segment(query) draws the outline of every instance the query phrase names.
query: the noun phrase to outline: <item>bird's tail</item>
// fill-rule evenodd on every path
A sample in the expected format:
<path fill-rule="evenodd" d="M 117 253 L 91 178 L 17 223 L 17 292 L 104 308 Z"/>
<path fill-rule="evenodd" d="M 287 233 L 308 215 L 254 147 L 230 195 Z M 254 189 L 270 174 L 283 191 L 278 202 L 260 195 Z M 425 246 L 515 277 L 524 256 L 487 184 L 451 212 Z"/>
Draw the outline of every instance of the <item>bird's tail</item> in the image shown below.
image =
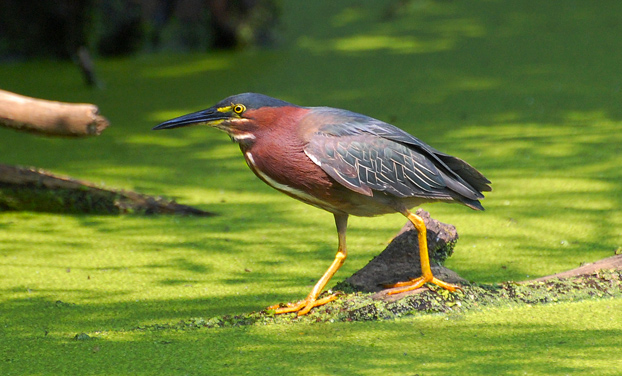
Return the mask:
<path fill-rule="evenodd" d="M 475 210 L 485 210 L 478 200 L 484 198 L 483 192 L 487 192 L 492 190 L 490 181 L 483 174 L 463 160 L 440 152 L 437 156 L 449 169 L 460 178 L 459 180 L 451 179 L 445 179 L 448 187 L 456 195 L 452 195 L 456 200 Z"/>

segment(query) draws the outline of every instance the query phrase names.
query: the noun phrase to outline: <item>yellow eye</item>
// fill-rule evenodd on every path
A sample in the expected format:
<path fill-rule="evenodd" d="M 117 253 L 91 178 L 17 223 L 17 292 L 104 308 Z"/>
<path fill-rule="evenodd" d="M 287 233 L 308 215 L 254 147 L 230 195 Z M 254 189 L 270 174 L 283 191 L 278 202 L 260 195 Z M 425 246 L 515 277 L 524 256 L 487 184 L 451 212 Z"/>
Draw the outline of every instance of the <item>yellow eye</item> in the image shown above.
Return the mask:
<path fill-rule="evenodd" d="M 243 113 L 246 109 L 247 108 L 243 105 L 241 104 L 237 104 L 232 106 L 233 111 L 237 114 L 239 114 Z"/>

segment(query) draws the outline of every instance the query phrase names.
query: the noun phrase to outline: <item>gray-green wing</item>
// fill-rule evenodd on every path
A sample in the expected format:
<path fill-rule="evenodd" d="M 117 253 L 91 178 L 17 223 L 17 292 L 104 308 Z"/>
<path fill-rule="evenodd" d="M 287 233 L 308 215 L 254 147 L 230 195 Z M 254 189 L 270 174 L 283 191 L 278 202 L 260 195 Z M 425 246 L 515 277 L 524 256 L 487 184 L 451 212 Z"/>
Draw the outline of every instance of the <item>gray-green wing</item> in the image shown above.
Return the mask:
<path fill-rule="evenodd" d="M 352 190 L 367 195 L 372 195 L 374 190 L 389 193 L 398 197 L 418 197 L 434 199 L 447 199 L 459 197 L 461 201 L 479 208 L 478 199 L 483 198 L 481 191 L 490 190 L 489 181 L 475 169 L 460 159 L 441 153 L 409 134 L 391 125 L 369 117 L 347 111 L 329 108 L 317 108 L 310 116 L 317 116 L 325 124 L 308 137 L 305 153 L 329 175 L 338 182 Z"/>

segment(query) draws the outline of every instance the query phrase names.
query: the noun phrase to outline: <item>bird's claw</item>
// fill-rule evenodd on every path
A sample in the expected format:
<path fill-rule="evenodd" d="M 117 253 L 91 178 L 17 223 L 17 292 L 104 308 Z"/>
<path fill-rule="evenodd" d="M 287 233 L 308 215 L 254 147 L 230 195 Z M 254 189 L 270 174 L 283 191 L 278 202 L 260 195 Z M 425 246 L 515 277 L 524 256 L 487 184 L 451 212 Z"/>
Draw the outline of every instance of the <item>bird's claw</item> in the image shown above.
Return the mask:
<path fill-rule="evenodd" d="M 289 303 L 284 306 L 278 304 L 271 306 L 266 309 L 270 310 L 275 310 L 275 314 L 283 314 L 287 313 L 296 312 L 298 316 L 303 316 L 310 312 L 312 308 L 326 304 L 337 299 L 339 294 L 333 294 L 319 299 L 312 299 L 308 298 L 304 300 L 300 301 L 296 303 Z"/>
<path fill-rule="evenodd" d="M 388 291 L 387 294 L 390 295 L 398 294 L 403 292 L 410 291 L 417 289 L 421 287 L 426 283 L 431 283 L 453 292 L 457 290 L 462 290 L 459 286 L 448 283 L 438 279 L 432 276 L 428 277 L 423 276 L 404 282 L 400 282 L 393 284 L 388 285 L 384 285 L 385 288 L 392 288 L 395 290 Z"/>

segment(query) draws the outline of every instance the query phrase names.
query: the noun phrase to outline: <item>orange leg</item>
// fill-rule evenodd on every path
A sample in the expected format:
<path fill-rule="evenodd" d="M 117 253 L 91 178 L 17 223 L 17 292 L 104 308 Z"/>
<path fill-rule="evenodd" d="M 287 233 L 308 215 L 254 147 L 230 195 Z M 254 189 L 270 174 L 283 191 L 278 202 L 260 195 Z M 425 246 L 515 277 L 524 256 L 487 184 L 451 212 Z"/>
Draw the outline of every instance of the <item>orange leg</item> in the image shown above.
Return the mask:
<path fill-rule="evenodd" d="M 298 312 L 298 316 L 305 315 L 314 307 L 323 305 L 338 298 L 335 294 L 318 300 L 317 298 L 325 287 L 328 282 L 343 264 L 347 256 L 346 245 L 346 232 L 348 215 L 334 215 L 335 219 L 338 235 L 339 244 L 337 253 L 332 264 L 316 284 L 309 294 L 306 299 L 296 303 L 290 303 L 285 307 L 279 308 L 279 305 L 268 307 L 268 309 L 276 309 L 276 314 L 288 313 L 293 312 Z"/>
<path fill-rule="evenodd" d="M 391 285 L 386 285 L 387 288 L 397 288 L 387 293 L 391 295 L 416 289 L 422 286 L 427 282 L 435 284 L 450 291 L 454 291 L 461 288 L 452 284 L 447 283 L 434 277 L 431 270 L 428 253 L 426 229 L 423 219 L 415 214 L 406 209 L 401 212 L 411 221 L 418 232 L 419 251 L 422 276 L 405 282 L 401 282 Z"/>

